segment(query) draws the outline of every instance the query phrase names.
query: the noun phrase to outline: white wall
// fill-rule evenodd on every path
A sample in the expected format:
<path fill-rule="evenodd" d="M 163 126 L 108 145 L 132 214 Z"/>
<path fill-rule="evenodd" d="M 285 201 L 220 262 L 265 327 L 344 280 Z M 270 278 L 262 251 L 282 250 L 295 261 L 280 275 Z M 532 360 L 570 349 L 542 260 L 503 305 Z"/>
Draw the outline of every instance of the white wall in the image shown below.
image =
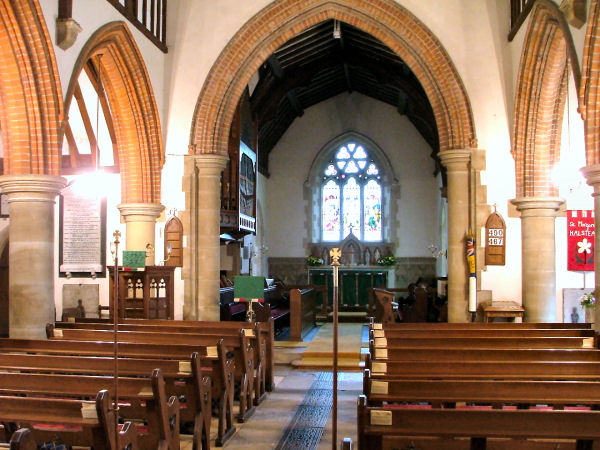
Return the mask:
<path fill-rule="evenodd" d="M 339 95 L 327 101 L 307 109 L 302 117 L 296 119 L 271 152 L 269 160 L 270 177 L 267 181 L 267 217 L 269 257 L 307 257 L 307 245 L 309 241 L 310 217 L 306 217 L 307 200 L 303 191 L 303 186 L 314 158 L 326 143 L 345 132 L 354 131 L 370 138 L 382 149 L 390 160 L 399 184 L 398 196 L 395 200 L 397 212 L 395 232 L 392 238 L 397 243 L 396 256 L 431 256 L 427 246 L 438 241 L 437 224 L 437 203 L 439 192 L 434 174 L 434 162 L 430 157 L 431 149 L 408 120 L 399 114 L 395 108 L 357 93 Z"/>

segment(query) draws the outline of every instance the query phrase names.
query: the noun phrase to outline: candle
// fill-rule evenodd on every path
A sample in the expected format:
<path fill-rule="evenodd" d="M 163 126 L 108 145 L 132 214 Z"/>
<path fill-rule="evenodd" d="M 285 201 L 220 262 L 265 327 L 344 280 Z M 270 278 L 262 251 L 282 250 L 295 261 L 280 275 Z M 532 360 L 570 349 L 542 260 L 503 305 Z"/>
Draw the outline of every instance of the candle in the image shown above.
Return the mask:
<path fill-rule="evenodd" d="M 476 277 L 474 276 L 470 276 L 469 279 L 469 312 L 476 312 Z"/>

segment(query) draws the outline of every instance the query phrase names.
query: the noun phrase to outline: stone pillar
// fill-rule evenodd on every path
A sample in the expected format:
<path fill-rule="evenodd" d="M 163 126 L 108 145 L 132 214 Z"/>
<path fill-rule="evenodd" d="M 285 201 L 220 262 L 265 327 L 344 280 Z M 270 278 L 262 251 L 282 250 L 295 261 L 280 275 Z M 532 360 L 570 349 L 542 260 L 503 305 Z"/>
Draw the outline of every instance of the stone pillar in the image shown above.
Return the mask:
<path fill-rule="evenodd" d="M 596 230 L 600 230 L 600 164 L 589 166 L 582 168 L 582 172 L 587 181 L 587 184 L 593 187 L 594 209 L 595 213 L 594 218 Z M 595 286 L 595 295 L 597 299 L 600 292 L 600 264 L 596 263 L 600 257 L 600 234 L 596 231 L 594 238 Z M 594 329 L 600 330 L 600 307 L 595 307 L 595 314 Z"/>
<path fill-rule="evenodd" d="M 162 204 L 146 203 L 129 203 L 125 204 L 120 204 L 117 206 L 126 224 L 125 250 L 129 250 L 146 251 L 148 243 L 155 249 L 155 227 L 156 221 L 164 208 Z M 146 265 L 155 265 L 155 251 L 147 251 L 146 258 Z"/>
<path fill-rule="evenodd" d="M 522 242 L 522 302 L 525 310 L 524 321 L 529 322 L 556 322 L 555 232 L 555 219 L 561 206 L 564 201 L 557 198 L 533 197 L 531 198 L 518 198 L 511 201 L 521 214 Z"/>
<path fill-rule="evenodd" d="M 55 322 L 54 275 L 55 270 L 54 251 L 54 212 L 55 198 L 66 185 L 66 180 L 62 177 L 46 175 L 0 175 L 0 188 L 7 197 L 10 209 L 9 242 L 9 334 L 11 338 L 33 338 L 46 339 L 45 327 L 47 322 Z"/>
<path fill-rule="evenodd" d="M 220 248 L 221 175 L 228 160 L 227 156 L 212 154 L 199 154 L 194 156 L 194 161 L 196 172 L 196 196 L 194 219 L 196 225 L 194 230 L 190 230 L 195 247 L 191 252 L 195 259 L 195 269 L 192 275 L 192 283 L 195 283 L 197 320 L 205 320 L 216 321 L 220 320 L 219 292 Z"/>
<path fill-rule="evenodd" d="M 448 322 L 465 322 L 469 321 L 468 308 L 468 270 L 466 258 L 466 245 L 465 238 L 469 228 L 469 166 L 472 150 L 462 149 L 439 152 L 438 156 L 447 170 L 448 229 Z"/>

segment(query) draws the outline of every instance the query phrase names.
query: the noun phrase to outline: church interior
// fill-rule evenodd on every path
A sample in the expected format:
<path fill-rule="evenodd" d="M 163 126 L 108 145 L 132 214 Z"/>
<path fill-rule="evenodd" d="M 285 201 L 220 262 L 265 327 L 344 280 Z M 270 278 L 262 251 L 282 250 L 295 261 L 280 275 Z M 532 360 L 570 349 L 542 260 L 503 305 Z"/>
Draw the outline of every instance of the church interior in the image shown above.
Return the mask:
<path fill-rule="evenodd" d="M 600 313 L 594 308 L 597 282 L 595 222 L 600 215 L 600 100 L 600 4 L 595 0 L 0 0 L 0 448 L 33 448 L 48 443 L 106 449 L 307 448 L 413 449 L 596 448 L 600 441 Z"/>

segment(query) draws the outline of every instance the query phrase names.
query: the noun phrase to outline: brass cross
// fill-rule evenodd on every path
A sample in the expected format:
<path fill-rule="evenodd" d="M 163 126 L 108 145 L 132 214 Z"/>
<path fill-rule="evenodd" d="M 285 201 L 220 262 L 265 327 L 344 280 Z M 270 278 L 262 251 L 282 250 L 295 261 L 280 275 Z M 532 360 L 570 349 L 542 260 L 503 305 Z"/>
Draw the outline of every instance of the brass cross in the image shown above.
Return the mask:
<path fill-rule="evenodd" d="M 337 247 L 330 250 L 330 256 L 332 261 L 331 265 L 338 266 L 340 265 L 341 252 L 339 248 L 338 249 Z"/>

